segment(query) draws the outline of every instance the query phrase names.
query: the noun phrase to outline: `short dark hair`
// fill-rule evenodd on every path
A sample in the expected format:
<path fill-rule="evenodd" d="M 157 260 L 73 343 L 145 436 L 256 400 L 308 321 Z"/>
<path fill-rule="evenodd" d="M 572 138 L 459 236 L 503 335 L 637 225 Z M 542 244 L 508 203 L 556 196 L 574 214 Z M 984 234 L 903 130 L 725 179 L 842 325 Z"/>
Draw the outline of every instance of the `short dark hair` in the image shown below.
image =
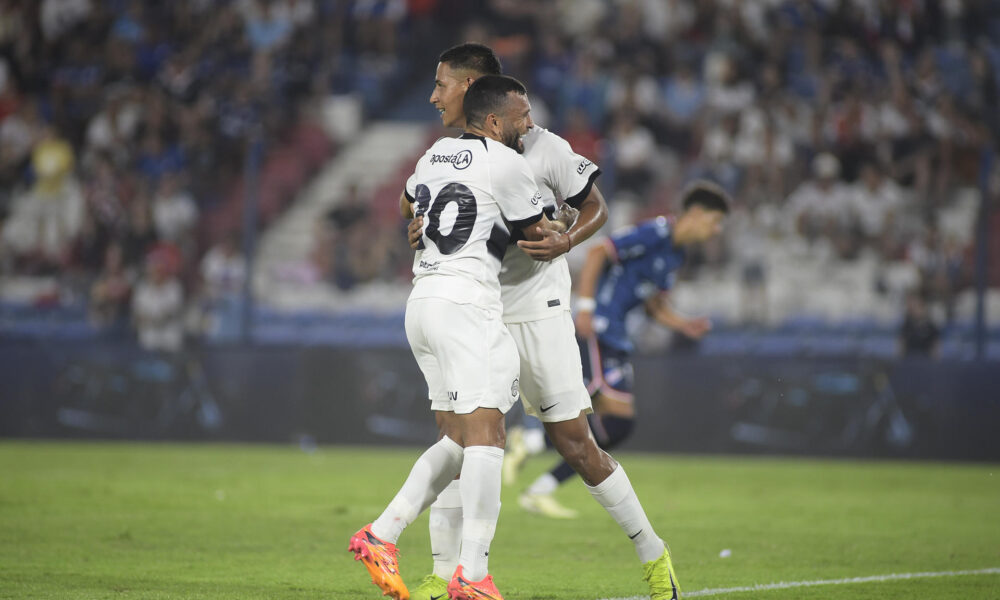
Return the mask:
<path fill-rule="evenodd" d="M 683 207 L 685 211 L 694 206 L 700 206 L 707 210 L 714 211 L 718 211 L 726 215 L 729 211 L 730 198 L 723 188 L 716 184 L 707 180 L 696 180 L 687 187 L 683 194 Z"/>
<path fill-rule="evenodd" d="M 481 126 L 489 114 L 498 114 L 506 103 L 508 94 L 512 92 L 521 95 L 527 95 L 527 91 L 524 85 L 515 78 L 503 75 L 485 75 L 472 82 L 464 97 L 463 106 L 467 124 L 477 126 Z"/>
<path fill-rule="evenodd" d="M 501 63 L 491 48 L 482 44 L 471 42 L 467 42 L 453 47 L 443 52 L 439 57 L 439 62 L 448 64 L 453 69 L 464 69 L 473 71 L 481 75 L 500 75 L 502 71 Z"/>

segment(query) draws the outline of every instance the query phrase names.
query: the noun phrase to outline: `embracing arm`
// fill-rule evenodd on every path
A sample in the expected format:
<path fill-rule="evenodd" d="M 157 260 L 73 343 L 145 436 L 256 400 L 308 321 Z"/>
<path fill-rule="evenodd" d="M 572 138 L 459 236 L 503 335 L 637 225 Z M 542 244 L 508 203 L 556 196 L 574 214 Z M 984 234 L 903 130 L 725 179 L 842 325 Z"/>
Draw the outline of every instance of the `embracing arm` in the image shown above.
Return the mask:
<path fill-rule="evenodd" d="M 579 215 L 573 227 L 567 232 L 572 246 L 576 246 L 593 236 L 606 222 L 608 218 L 608 211 L 605 199 L 597 186 L 593 185 L 588 195 L 579 206 Z"/>
<path fill-rule="evenodd" d="M 607 206 L 604 197 L 595 184 L 580 205 L 578 217 L 572 227 L 564 233 L 553 230 L 547 231 L 542 231 L 543 237 L 537 241 L 519 241 L 518 246 L 533 259 L 541 261 L 549 261 L 563 254 L 568 253 L 570 249 L 589 238 L 601 228 L 607 220 L 608 216 Z"/>
<path fill-rule="evenodd" d="M 405 193 L 401 193 L 399 201 L 400 211 L 402 217 L 408 219 L 412 218 L 414 214 L 411 204 Z"/>
<path fill-rule="evenodd" d="M 533 223 L 522 228 L 521 230 L 525 237 L 530 240 L 537 240 L 542 239 L 546 232 L 552 231 L 555 222 L 549 221 L 543 213 L 541 219 Z M 408 241 L 411 248 L 416 249 L 422 236 L 423 216 L 419 216 L 412 219 L 408 226 Z"/>
<path fill-rule="evenodd" d="M 543 212 L 540 219 L 529 225 L 520 228 L 521 232 L 527 240 L 536 243 L 542 243 L 550 235 L 565 235 L 556 232 L 561 228 L 561 224 L 557 221 L 550 221 Z"/>

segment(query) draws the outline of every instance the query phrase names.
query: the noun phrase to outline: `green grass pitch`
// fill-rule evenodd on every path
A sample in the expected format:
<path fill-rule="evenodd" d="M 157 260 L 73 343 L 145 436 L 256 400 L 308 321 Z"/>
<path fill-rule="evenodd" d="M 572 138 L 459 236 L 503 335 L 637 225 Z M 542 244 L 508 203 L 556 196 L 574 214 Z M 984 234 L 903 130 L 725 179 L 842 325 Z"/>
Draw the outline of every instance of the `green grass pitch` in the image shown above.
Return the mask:
<path fill-rule="evenodd" d="M 309 454 L 294 447 L 1 441 L 0 446 L 0 599 L 378 599 L 381 595 L 346 549 L 350 534 L 377 516 L 401 483 L 421 449 L 321 448 Z M 1000 465 L 670 456 L 628 453 L 619 455 L 655 527 L 672 547 L 676 569 L 685 592 L 779 582 L 830 580 L 891 574 L 977 570 L 1000 567 Z M 554 521 L 520 512 L 515 497 L 521 486 L 504 489 L 503 507 L 491 556 L 490 569 L 507 600 L 567 600 L 639 597 L 646 593 L 632 544 L 576 480 L 559 491 L 559 499 L 582 513 L 580 520 Z M 1000 573 L 979 574 L 720 594 L 711 597 L 770 599 L 815 598 L 885 599 L 900 598 L 1000 599 Z M 407 582 L 415 582 L 430 569 L 426 514 L 400 538 L 401 566 Z M 548 454 L 530 462 L 520 486 L 551 465 L 555 455 Z"/>

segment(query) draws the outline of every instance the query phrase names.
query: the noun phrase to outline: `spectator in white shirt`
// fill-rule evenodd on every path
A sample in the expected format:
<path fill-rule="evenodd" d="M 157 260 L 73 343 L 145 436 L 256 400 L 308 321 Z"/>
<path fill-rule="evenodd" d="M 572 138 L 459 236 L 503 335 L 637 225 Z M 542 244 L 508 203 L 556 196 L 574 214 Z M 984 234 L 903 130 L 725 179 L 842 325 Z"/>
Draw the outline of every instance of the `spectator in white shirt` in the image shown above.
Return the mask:
<path fill-rule="evenodd" d="M 247 266 L 243 255 L 239 250 L 236 235 L 228 235 L 207 252 L 200 265 L 203 286 L 202 293 L 203 308 L 205 312 L 205 320 L 203 326 L 206 333 L 217 338 L 234 339 L 239 333 L 240 320 L 242 312 L 242 291 L 247 275 Z"/>
<path fill-rule="evenodd" d="M 181 187 L 178 177 L 175 173 L 166 173 L 161 178 L 157 186 L 152 208 L 154 226 L 160 240 L 178 243 L 182 248 L 186 246 L 193 232 L 198 216 L 198 209 L 190 193 Z"/>
<path fill-rule="evenodd" d="M 182 350 L 184 330 L 183 326 L 184 292 L 180 281 L 172 272 L 171 258 L 161 249 L 156 249 L 147 257 L 147 274 L 136 287 L 132 299 L 132 314 L 140 345 L 143 349 L 155 352 L 178 353 Z"/>
<path fill-rule="evenodd" d="M 839 160 L 830 153 L 821 153 L 812 162 L 813 178 L 804 182 L 789 196 L 788 206 L 796 231 L 811 243 L 819 239 L 826 239 L 832 244 L 837 255 L 842 258 L 851 258 L 858 249 L 857 220 L 852 199 L 850 188 L 839 179 L 840 167 Z"/>
<path fill-rule="evenodd" d="M 857 215 L 861 231 L 867 243 L 878 246 L 884 238 L 892 237 L 892 228 L 903 206 L 903 191 L 892 179 L 888 178 L 876 164 L 869 162 L 862 166 L 859 179 L 852 187 L 853 210 Z"/>

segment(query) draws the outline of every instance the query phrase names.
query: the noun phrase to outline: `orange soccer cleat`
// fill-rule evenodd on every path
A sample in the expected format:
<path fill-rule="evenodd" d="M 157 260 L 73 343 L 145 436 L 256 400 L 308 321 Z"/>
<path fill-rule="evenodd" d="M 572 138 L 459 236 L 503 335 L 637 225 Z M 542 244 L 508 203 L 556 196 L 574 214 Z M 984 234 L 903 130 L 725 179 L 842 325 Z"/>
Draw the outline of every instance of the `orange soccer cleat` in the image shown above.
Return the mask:
<path fill-rule="evenodd" d="M 448 592 L 451 600 L 503 600 L 502 596 L 497 589 L 494 583 L 491 575 L 486 575 L 480 582 L 474 582 L 468 581 L 463 575 L 462 568 L 460 564 L 456 569 L 451 581 L 448 586 Z"/>
<path fill-rule="evenodd" d="M 400 575 L 397 558 L 398 551 L 395 544 L 384 542 L 373 534 L 370 523 L 351 537 L 348 550 L 355 553 L 355 560 L 361 560 L 370 573 L 373 583 L 382 590 L 384 596 L 389 596 L 395 600 L 409 600 L 409 592 Z"/>

